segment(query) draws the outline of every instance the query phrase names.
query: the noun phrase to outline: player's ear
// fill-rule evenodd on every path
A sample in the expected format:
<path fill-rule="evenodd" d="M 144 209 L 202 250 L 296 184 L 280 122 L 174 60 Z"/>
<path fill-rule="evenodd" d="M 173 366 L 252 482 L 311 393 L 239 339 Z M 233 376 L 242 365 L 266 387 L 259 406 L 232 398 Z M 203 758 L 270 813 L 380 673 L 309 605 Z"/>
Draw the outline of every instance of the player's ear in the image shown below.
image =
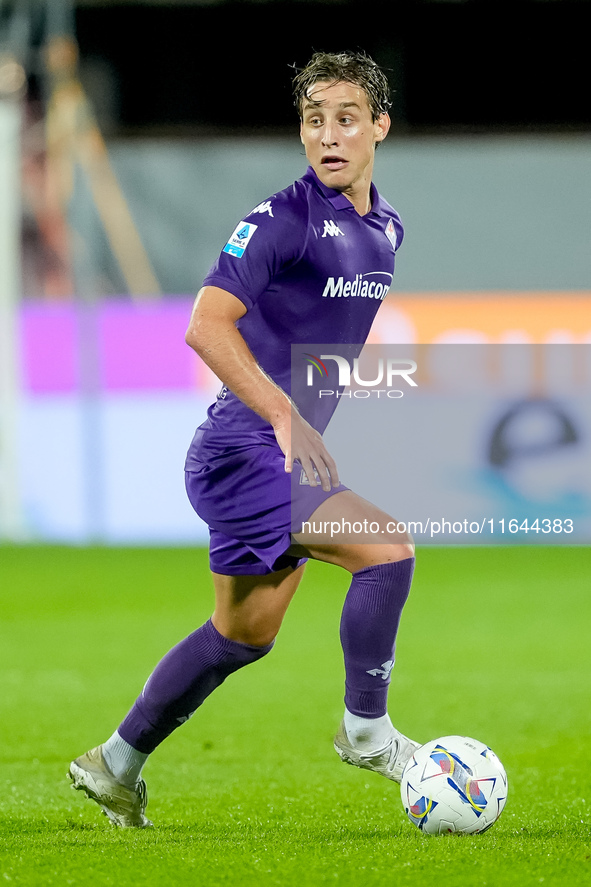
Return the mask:
<path fill-rule="evenodd" d="M 391 124 L 391 119 L 388 113 L 381 113 L 374 123 L 374 132 L 376 144 L 382 142 L 386 137 L 389 131 Z"/>
<path fill-rule="evenodd" d="M 304 144 L 303 131 L 303 121 L 300 117 L 300 139 L 302 143 L 303 144 Z"/>

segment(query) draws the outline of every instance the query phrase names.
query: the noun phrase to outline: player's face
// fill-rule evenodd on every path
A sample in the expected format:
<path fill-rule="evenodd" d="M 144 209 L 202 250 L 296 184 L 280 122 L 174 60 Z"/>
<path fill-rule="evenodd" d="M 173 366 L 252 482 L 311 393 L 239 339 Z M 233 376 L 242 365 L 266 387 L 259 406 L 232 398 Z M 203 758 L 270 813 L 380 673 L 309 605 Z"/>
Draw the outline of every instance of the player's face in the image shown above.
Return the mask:
<path fill-rule="evenodd" d="M 390 121 L 388 114 L 382 114 L 374 122 L 365 91 L 360 87 L 348 82 L 317 82 L 309 90 L 302 109 L 301 138 L 306 150 L 306 155 L 315 172 L 324 184 L 345 194 L 362 215 L 369 210 L 369 191 L 371 182 L 376 144 L 384 139 L 389 129 Z"/>

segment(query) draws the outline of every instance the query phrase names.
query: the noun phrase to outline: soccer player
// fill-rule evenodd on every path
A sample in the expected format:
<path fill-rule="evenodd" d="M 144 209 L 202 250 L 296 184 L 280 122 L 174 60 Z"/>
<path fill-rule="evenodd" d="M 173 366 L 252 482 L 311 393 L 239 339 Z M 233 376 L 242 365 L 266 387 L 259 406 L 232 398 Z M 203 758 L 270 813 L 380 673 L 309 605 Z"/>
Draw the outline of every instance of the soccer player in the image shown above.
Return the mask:
<path fill-rule="evenodd" d="M 269 654 L 288 606 L 300 582 L 307 557 L 334 564 L 351 574 L 340 627 L 346 677 L 344 717 L 333 744 L 342 760 L 399 782 L 404 765 L 418 746 L 394 728 L 386 708 L 398 623 L 411 586 L 415 552 L 409 537 L 384 535 L 389 516 L 341 484 L 336 466 L 321 438 L 329 416 L 291 398 L 291 344 L 324 343 L 345 346 L 363 344 L 394 272 L 395 253 L 403 234 L 399 216 L 371 184 L 375 152 L 390 128 L 387 77 L 367 55 L 355 53 L 316 54 L 293 80 L 301 137 L 310 166 L 302 179 L 258 205 L 236 228 L 204 282 L 194 305 L 186 340 L 224 383 L 221 391 L 191 443 L 186 462 L 186 485 L 191 504 L 210 527 L 210 563 L 216 597 L 212 618 L 172 649 L 158 664 L 127 716 L 109 740 L 73 761 L 68 772 L 74 786 L 96 801 L 115 825 L 146 828 L 146 787 L 140 773 L 149 755 L 234 671 Z M 359 538 L 343 536 L 333 541 L 302 531 L 302 521 L 320 522 L 336 520 L 380 528 Z M 375 285 L 353 286 L 358 280 L 373 281 Z M 343 290 L 328 284 L 343 279 Z"/>

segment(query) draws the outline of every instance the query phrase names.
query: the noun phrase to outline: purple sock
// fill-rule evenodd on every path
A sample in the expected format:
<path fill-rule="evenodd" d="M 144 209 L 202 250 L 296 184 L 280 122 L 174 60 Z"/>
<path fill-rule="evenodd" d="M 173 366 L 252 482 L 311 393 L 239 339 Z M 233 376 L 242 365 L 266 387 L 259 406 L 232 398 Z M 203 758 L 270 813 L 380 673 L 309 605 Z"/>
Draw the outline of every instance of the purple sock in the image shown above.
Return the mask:
<path fill-rule="evenodd" d="M 142 753 L 149 754 L 175 729 L 189 718 L 211 692 L 217 687 L 232 673 L 244 666 L 261 658 L 271 650 L 273 644 L 263 647 L 250 646 L 230 640 L 221 635 L 209 619 L 206 623 L 170 650 L 158 664 L 148 680 L 141 694 L 118 729 L 119 735 L 134 748 Z"/>
<path fill-rule="evenodd" d="M 361 717 L 376 718 L 386 714 L 390 673 L 394 663 L 395 640 L 402 611 L 410 590 L 415 561 L 412 557 L 401 561 L 381 564 L 365 568 L 353 574 L 351 585 L 344 603 L 340 628 L 341 641 L 344 654 L 346 678 L 345 704 L 348 711 Z"/>

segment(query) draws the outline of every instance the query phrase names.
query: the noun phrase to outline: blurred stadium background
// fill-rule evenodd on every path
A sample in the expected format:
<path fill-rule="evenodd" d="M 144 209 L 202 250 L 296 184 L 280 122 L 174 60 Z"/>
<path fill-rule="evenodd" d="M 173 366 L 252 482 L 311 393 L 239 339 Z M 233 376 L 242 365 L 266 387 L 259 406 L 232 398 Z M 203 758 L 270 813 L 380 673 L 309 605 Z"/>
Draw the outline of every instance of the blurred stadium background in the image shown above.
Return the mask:
<path fill-rule="evenodd" d="M 547 407 L 545 419 L 515 425 L 508 448 L 529 471 L 533 467 L 533 483 L 512 486 L 506 470 L 497 483 L 514 509 L 541 508 L 534 492 L 540 472 L 555 472 L 542 506 L 555 517 L 578 517 L 576 542 L 591 542 L 591 420 L 588 397 L 591 378 L 591 108 L 586 89 L 591 3 L 571 0 L 345 2 L 341 0 L 146 2 L 91 0 L 0 0 L 0 540 L 160 544 L 203 542 L 206 533 L 185 499 L 182 466 L 188 444 L 218 383 L 184 344 L 183 336 L 194 292 L 239 218 L 306 169 L 290 93 L 291 65 L 303 65 L 314 50 L 364 49 L 389 71 L 394 89 L 393 130 L 377 157 L 375 182 L 402 216 L 407 231 L 394 283 L 372 335 L 372 342 L 567 345 L 581 357 L 557 400 L 543 372 L 526 390 L 491 401 L 495 416 L 533 398 Z M 475 470 L 490 461 L 490 448 L 479 440 L 464 457 Z M 439 475 L 448 471 L 443 453 Z"/>

